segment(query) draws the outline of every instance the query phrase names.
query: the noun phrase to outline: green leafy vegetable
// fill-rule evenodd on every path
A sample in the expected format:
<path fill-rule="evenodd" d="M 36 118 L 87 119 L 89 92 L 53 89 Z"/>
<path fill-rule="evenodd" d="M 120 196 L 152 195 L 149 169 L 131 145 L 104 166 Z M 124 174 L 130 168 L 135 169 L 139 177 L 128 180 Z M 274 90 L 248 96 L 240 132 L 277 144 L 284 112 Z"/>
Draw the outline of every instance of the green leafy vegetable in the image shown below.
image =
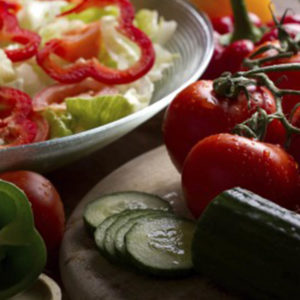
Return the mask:
<path fill-rule="evenodd" d="M 90 98 L 66 98 L 67 111 L 72 115 L 73 121 L 73 131 L 78 132 L 93 128 L 112 122 L 128 115 L 133 112 L 133 108 L 126 98 L 121 95 L 103 95 L 98 97 Z"/>
<path fill-rule="evenodd" d="M 59 111 L 56 111 L 52 109 L 49 108 L 44 111 L 43 116 L 45 117 L 49 124 L 51 129 L 50 132 L 50 138 L 56 138 L 61 137 L 68 136 L 73 134 L 72 130 L 69 128 L 72 120 L 72 116 L 64 111 L 63 112 Z"/>
<path fill-rule="evenodd" d="M 105 16 L 110 16 L 117 17 L 118 15 L 118 9 L 114 6 L 109 6 L 102 8 L 90 8 L 78 14 L 71 14 L 66 17 L 70 20 L 79 20 L 84 22 L 85 23 L 90 23 L 96 21 Z M 71 4 L 62 8 L 62 12 L 68 11 L 70 9 L 75 5 Z"/>

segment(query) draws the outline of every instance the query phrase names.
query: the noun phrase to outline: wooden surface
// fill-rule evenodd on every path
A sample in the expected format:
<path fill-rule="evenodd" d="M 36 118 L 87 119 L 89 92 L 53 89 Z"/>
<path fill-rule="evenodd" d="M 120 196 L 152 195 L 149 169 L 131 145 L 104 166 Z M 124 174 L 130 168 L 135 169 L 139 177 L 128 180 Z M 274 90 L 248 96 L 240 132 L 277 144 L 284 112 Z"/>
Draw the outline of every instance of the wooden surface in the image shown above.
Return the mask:
<path fill-rule="evenodd" d="M 161 299 L 168 300 L 191 299 L 196 300 L 221 299 L 233 299 L 235 298 L 218 289 L 204 278 L 197 275 L 182 279 L 170 280 L 164 280 L 152 277 L 144 276 L 126 268 L 110 263 L 100 255 L 94 244 L 93 239 L 89 236 L 83 223 L 82 216 L 85 205 L 103 194 L 127 190 L 137 190 L 156 194 L 162 196 L 172 204 L 176 213 L 180 215 L 188 216 L 188 212 L 180 195 L 180 176 L 171 163 L 164 147 L 160 147 L 139 157 L 115 171 L 94 187 L 81 202 L 72 215 L 69 220 L 61 251 L 61 259 L 60 263 L 63 282 L 70 299 L 75 300 L 142 300 L 152 300 Z"/>

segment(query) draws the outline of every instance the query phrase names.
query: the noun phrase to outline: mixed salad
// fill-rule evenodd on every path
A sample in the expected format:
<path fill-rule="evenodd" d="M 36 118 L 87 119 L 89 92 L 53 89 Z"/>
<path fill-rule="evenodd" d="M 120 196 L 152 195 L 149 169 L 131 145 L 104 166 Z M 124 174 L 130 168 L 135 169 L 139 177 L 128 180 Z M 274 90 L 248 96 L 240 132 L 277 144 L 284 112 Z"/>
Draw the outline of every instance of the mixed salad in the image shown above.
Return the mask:
<path fill-rule="evenodd" d="M 172 66 L 175 55 L 169 52 L 163 45 L 173 36 L 177 25 L 175 21 L 166 21 L 155 11 L 143 9 L 135 13 L 133 6 L 129 0 L 108 0 L 104 1 L 86 0 L 79 4 L 61 0 L 55 1 L 20 0 L 13 2 L 0 0 L 0 7 L 0 89 L 1 117 L 0 136 L 1 148 L 30 143 L 66 136 L 103 125 L 128 115 L 145 107 L 149 104 L 154 91 L 154 83 L 162 78 L 164 70 Z"/>

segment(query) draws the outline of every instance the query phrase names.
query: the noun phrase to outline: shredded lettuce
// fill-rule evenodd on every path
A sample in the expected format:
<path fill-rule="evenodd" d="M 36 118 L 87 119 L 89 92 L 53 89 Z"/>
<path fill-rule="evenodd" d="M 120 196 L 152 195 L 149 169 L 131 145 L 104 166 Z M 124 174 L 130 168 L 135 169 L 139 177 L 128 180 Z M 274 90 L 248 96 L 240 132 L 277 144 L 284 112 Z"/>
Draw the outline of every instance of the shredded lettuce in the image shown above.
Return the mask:
<path fill-rule="evenodd" d="M 8 58 L 5 53 L 1 48 L 0 51 L 0 62 L 1 60 L 0 69 L 0 85 L 4 85 L 11 82 L 16 80 L 16 73 L 13 67 L 13 65 L 11 61 Z"/>
<path fill-rule="evenodd" d="M 82 29 L 85 25 L 82 21 L 78 20 L 69 20 L 66 18 L 59 18 L 57 19 L 51 23 L 43 27 L 39 30 L 39 33 L 42 38 L 42 44 L 44 44 L 48 41 L 55 38 L 62 38 L 64 33 L 65 33 L 69 31 L 78 30 Z"/>
<path fill-rule="evenodd" d="M 51 23 L 56 20 L 56 16 L 60 14 L 63 7 L 70 5 L 67 1 L 59 0 L 49 1 L 27 0 L 18 0 L 22 6 L 22 10 L 18 13 L 18 19 L 20 23 L 21 27 L 31 30 L 36 31 L 36 32 L 45 26 Z"/>
<path fill-rule="evenodd" d="M 135 22 L 136 26 L 146 33 L 150 37 L 154 43 L 157 43 L 163 45 L 172 37 L 175 32 L 178 24 L 174 21 L 165 21 L 163 17 L 159 17 L 158 12 L 146 9 L 141 9 L 143 10 L 138 11 L 135 17 Z"/>
<path fill-rule="evenodd" d="M 0 69 L 0 86 L 4 86 L 3 85 L 22 90 L 27 93 L 31 96 L 35 95 L 40 90 L 53 83 L 53 80 L 46 75 L 44 73 L 35 62 L 34 59 L 21 63 L 17 64 L 13 64 L 6 55 L 4 51 L 0 49 L 0 62 L 1 60 Z"/>
<path fill-rule="evenodd" d="M 79 20 L 85 23 L 90 23 L 98 20 L 105 16 L 111 16 L 116 17 L 119 15 L 118 10 L 115 6 L 107 6 L 103 8 L 90 8 L 78 14 L 70 14 L 70 15 L 66 17 L 70 20 Z M 64 12 L 70 9 L 75 5 L 71 4 L 67 6 L 62 8 L 62 12 Z"/>

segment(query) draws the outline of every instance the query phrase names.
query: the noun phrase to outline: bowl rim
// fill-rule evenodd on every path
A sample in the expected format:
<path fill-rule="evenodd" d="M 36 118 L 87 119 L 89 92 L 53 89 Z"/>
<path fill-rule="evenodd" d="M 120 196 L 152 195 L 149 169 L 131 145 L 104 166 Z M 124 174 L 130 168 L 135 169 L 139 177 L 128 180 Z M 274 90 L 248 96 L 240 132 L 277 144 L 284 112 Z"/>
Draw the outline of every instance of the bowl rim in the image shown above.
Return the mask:
<path fill-rule="evenodd" d="M 182 83 L 179 87 L 169 94 L 144 108 L 125 117 L 101 126 L 68 136 L 48 140 L 34 143 L 10 147 L 0 149 L 0 155 L 9 152 L 15 152 L 23 150 L 29 150 L 39 148 L 47 148 L 52 147 L 58 144 L 67 144 L 76 140 L 80 141 L 83 137 L 93 136 L 102 132 L 104 132 L 114 127 L 118 127 L 131 122 L 136 119 L 139 119 L 151 114 L 153 110 L 153 115 L 157 113 L 167 106 L 178 93 L 195 81 L 202 75 L 209 63 L 214 51 L 213 28 L 208 16 L 203 12 L 199 11 L 193 4 L 187 1 L 179 0 L 171 0 L 172 2 L 176 2 L 187 10 L 201 23 L 206 26 L 203 26 L 206 38 L 207 38 L 207 43 L 203 53 L 203 61 L 195 73 L 186 81 Z"/>

